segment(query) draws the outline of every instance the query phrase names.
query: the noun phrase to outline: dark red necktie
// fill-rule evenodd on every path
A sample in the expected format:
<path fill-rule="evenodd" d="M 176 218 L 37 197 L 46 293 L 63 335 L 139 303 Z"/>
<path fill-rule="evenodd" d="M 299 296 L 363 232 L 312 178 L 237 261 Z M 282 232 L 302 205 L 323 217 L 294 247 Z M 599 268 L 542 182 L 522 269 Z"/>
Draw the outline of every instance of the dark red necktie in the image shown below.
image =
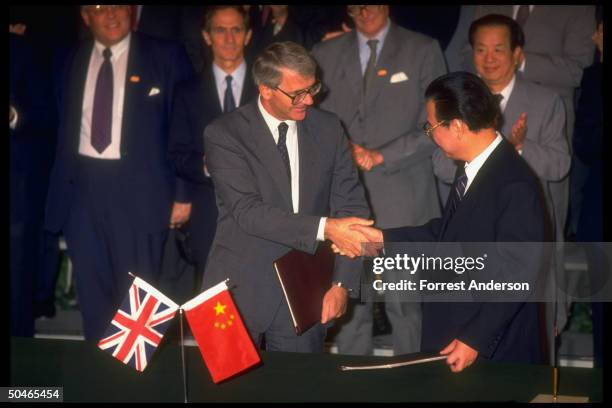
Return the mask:
<path fill-rule="evenodd" d="M 99 70 L 96 83 L 91 125 L 91 144 L 98 153 L 102 153 L 111 143 L 112 118 L 113 96 L 113 71 L 112 64 L 110 60 L 112 53 L 110 49 L 106 48 L 103 52 L 104 61 Z"/>

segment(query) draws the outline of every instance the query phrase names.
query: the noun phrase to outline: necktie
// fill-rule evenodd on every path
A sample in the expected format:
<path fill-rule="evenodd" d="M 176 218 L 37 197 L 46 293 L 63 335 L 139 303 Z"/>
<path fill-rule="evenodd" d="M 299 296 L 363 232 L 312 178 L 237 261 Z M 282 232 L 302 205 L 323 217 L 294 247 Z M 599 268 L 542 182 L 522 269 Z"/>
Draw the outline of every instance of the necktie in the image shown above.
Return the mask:
<path fill-rule="evenodd" d="M 279 136 L 277 146 L 277 148 L 283 161 L 285 165 L 286 170 L 289 177 L 289 185 L 291 188 L 291 172 L 288 151 L 286 145 L 286 137 L 288 126 L 285 122 L 281 122 L 278 126 Z"/>
<path fill-rule="evenodd" d="M 113 68 L 110 60 L 112 53 L 108 47 L 103 52 L 104 61 L 101 66 L 98 73 L 95 90 L 91 127 L 91 144 L 98 153 L 102 153 L 111 143 L 112 116 L 113 100 Z"/>
<path fill-rule="evenodd" d="M 453 184 L 448 201 L 444 210 L 443 225 L 441 231 L 442 235 L 446 229 L 448 223 L 454 214 L 459 204 L 462 200 L 466 189 L 467 181 L 467 176 L 463 165 L 462 164 Z"/>
<path fill-rule="evenodd" d="M 227 85 L 225 92 L 224 99 L 224 103 L 223 112 L 226 113 L 230 112 L 236 108 L 236 107 L 232 90 L 232 82 L 233 78 L 231 75 L 227 75 L 225 79 L 226 79 Z"/>
<path fill-rule="evenodd" d="M 376 51 L 378 40 L 370 40 L 366 43 L 370 48 L 370 55 L 367 64 L 366 69 L 364 74 L 363 83 L 364 94 L 367 93 L 368 87 L 373 82 L 375 70 L 376 62 Z"/>
<path fill-rule="evenodd" d="M 530 9 L 529 5 L 520 5 L 517 13 L 515 21 L 523 28 L 528 18 L 530 13 Z"/>

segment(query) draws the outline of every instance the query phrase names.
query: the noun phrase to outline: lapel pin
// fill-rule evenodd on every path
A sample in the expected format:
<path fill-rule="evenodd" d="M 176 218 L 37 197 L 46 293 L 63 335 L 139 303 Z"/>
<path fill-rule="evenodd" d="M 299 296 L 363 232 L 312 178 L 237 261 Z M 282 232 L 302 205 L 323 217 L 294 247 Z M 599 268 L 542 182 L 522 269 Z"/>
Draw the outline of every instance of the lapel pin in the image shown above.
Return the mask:
<path fill-rule="evenodd" d="M 130 77 L 130 82 L 136 83 L 140 82 L 140 77 L 137 75 L 133 75 L 131 76 Z"/>
<path fill-rule="evenodd" d="M 378 69 L 377 75 L 380 77 L 386 76 L 388 72 L 387 71 L 386 69 L 380 69 L 379 71 Z"/>

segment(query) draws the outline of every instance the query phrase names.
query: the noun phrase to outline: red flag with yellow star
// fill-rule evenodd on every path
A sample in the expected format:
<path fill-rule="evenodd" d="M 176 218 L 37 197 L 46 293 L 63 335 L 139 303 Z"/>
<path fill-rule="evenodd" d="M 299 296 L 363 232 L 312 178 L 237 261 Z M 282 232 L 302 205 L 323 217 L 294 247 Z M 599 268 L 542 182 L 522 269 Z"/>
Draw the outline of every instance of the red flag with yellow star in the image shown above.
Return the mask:
<path fill-rule="evenodd" d="M 260 357 L 244 325 L 230 294 L 225 280 L 205 291 L 182 306 L 193 335 L 198 345 L 205 363 L 215 383 L 222 381 L 260 362 Z"/>

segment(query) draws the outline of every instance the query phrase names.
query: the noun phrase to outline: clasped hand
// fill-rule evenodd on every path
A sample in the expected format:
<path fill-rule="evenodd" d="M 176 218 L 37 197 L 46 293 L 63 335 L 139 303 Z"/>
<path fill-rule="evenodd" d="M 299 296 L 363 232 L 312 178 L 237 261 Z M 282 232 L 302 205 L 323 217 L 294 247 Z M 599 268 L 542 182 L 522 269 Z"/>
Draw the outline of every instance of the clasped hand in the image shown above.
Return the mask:
<path fill-rule="evenodd" d="M 325 238 L 332 241 L 332 248 L 335 253 L 353 258 L 357 256 L 376 256 L 379 250 L 382 246 L 383 238 L 382 231 L 373 227 L 373 220 L 367 220 L 356 217 L 348 217 L 344 218 L 328 218 L 325 227 Z"/>

